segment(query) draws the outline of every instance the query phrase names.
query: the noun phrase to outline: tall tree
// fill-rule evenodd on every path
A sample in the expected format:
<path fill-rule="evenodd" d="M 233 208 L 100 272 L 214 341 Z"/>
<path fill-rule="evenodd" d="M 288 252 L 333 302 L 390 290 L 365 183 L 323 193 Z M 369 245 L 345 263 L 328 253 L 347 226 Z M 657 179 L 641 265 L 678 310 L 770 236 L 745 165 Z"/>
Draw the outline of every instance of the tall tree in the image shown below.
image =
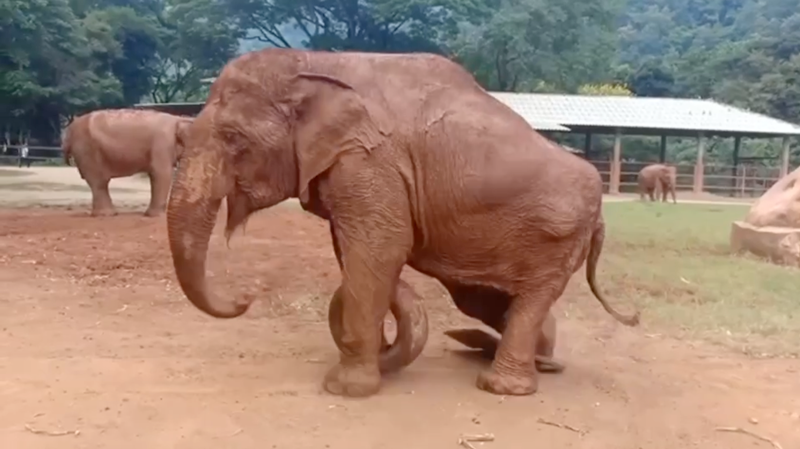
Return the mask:
<path fill-rule="evenodd" d="M 483 85 L 490 89 L 503 91 L 524 90 L 532 91 L 551 90 L 573 91 L 586 82 L 605 81 L 611 74 L 609 60 L 613 58 L 615 47 L 614 27 L 619 5 L 612 1 L 602 0 L 586 0 L 579 2 L 569 2 L 561 0 L 500 0 L 494 2 L 495 12 L 477 24 L 462 24 L 460 36 L 451 44 L 457 59 L 474 72 Z"/>
<path fill-rule="evenodd" d="M 248 31 L 247 38 L 275 47 L 292 47 L 286 30 L 296 30 L 301 33 L 303 45 L 309 48 L 331 50 L 390 51 L 426 51 L 441 52 L 445 38 L 457 32 L 456 23 L 461 15 L 472 13 L 483 5 L 479 0 L 222 0 L 227 4 L 230 14 L 236 18 L 240 28 Z"/>

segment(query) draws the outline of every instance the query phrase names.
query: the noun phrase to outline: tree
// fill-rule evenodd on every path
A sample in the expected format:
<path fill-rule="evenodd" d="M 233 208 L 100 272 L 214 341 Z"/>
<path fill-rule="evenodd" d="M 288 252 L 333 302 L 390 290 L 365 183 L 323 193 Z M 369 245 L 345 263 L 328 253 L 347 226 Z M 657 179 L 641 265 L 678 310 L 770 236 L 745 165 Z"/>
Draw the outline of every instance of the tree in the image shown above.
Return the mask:
<path fill-rule="evenodd" d="M 158 56 L 151 95 L 153 102 L 193 101 L 202 99 L 204 95 L 202 79 L 215 76 L 228 60 L 235 56 L 239 43 L 239 38 L 245 34 L 238 29 L 228 15 L 225 6 L 215 0 L 172 0 L 171 7 L 161 19 L 164 27 L 162 40 L 165 42 Z"/>
<path fill-rule="evenodd" d="M 96 42 L 75 16 L 66 0 L 1 0 L 0 5 L 0 92 L 0 117 L 7 132 L 11 132 L 12 128 L 19 132 L 32 134 L 44 142 L 58 141 L 62 117 L 108 102 L 113 102 L 119 98 L 119 83 L 102 65 L 92 58 Z"/>
<path fill-rule="evenodd" d="M 335 50 L 387 51 L 391 52 L 414 51 L 442 52 L 442 43 L 457 32 L 456 24 L 460 17 L 477 13 L 483 4 L 475 0 L 223 0 L 231 16 L 235 18 L 240 29 L 247 30 L 246 39 L 261 41 L 265 45 L 284 48 L 293 47 L 286 33 L 296 30 L 302 37 L 301 45 L 312 49 Z"/>
<path fill-rule="evenodd" d="M 633 96 L 633 93 L 628 88 L 628 87 L 622 84 L 612 83 L 607 83 L 603 84 L 585 84 L 579 87 L 578 94 L 584 95 L 607 96 Z"/>
<path fill-rule="evenodd" d="M 501 0 L 496 2 L 496 12 L 477 24 L 462 24 L 460 34 L 451 45 L 456 59 L 470 69 L 487 89 L 503 91 L 525 90 L 536 91 L 540 87 L 554 86 L 559 90 L 574 91 L 581 84 L 593 81 L 602 81 L 610 76 L 610 66 L 608 62 L 614 54 L 614 20 L 617 6 L 613 2 L 598 0 L 589 0 L 578 2 L 568 2 L 560 0 Z"/>

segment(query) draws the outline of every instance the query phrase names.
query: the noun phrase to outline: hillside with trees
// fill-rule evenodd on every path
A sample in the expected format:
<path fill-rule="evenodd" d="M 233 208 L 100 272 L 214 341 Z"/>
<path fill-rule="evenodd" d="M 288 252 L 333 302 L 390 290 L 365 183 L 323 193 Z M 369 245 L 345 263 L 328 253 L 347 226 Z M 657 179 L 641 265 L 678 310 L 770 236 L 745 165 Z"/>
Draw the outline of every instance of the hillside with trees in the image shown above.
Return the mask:
<path fill-rule="evenodd" d="M 139 102 L 201 101 L 207 93 L 201 79 L 215 75 L 226 62 L 240 52 L 268 46 L 394 52 L 426 51 L 443 54 L 465 65 L 488 90 L 708 98 L 800 123 L 800 0 L 402 0 L 0 0 L 0 124 L 11 142 L 29 135 L 42 143 L 57 144 L 61 127 L 73 116 L 96 108 L 124 106 Z M 729 144 L 713 144 L 709 158 L 727 158 Z M 774 151 L 767 143 L 753 143 L 747 148 L 750 153 Z M 670 157 L 684 159 L 680 143 Z"/>

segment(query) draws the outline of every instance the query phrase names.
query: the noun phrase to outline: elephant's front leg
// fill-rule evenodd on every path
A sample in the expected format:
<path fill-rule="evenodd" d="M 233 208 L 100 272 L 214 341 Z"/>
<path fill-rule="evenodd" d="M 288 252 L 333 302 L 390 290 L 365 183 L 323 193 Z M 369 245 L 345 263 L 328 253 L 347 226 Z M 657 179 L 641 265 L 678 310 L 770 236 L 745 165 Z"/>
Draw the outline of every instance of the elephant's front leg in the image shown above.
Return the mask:
<path fill-rule="evenodd" d="M 324 384 L 326 390 L 333 394 L 357 397 L 369 396 L 378 392 L 381 379 L 379 361 L 382 339 L 382 323 L 388 311 L 399 280 L 399 276 L 406 259 L 411 240 L 404 235 L 396 235 L 388 226 L 370 225 L 370 218 L 367 214 L 351 226 L 368 227 L 370 233 L 334 223 L 334 231 L 341 255 L 342 283 L 340 288 L 342 303 L 340 362 L 327 373 Z M 408 241 L 408 247 L 398 247 L 398 242 Z M 397 230 L 402 234 L 407 232 Z"/>

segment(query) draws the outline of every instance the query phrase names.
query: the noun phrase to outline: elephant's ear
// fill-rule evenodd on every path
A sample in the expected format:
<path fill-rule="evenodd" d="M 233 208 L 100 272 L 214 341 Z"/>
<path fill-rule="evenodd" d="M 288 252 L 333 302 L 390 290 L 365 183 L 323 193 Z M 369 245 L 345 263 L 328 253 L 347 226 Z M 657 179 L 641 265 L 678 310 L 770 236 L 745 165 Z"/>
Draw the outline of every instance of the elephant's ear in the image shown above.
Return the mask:
<path fill-rule="evenodd" d="M 182 118 L 177 120 L 175 126 L 175 139 L 177 144 L 181 147 L 185 145 L 186 140 L 188 133 L 188 131 L 193 122 L 193 119 L 187 118 Z"/>
<path fill-rule="evenodd" d="M 355 151 L 370 152 L 385 142 L 389 134 L 384 112 L 380 106 L 369 98 L 359 94 L 351 85 L 331 76 L 309 73 L 299 73 L 291 85 L 290 103 L 293 110 L 293 135 L 299 173 L 297 190 L 300 200 L 305 203 L 309 198 L 309 184 L 317 177 L 333 166 L 341 155 Z"/>

